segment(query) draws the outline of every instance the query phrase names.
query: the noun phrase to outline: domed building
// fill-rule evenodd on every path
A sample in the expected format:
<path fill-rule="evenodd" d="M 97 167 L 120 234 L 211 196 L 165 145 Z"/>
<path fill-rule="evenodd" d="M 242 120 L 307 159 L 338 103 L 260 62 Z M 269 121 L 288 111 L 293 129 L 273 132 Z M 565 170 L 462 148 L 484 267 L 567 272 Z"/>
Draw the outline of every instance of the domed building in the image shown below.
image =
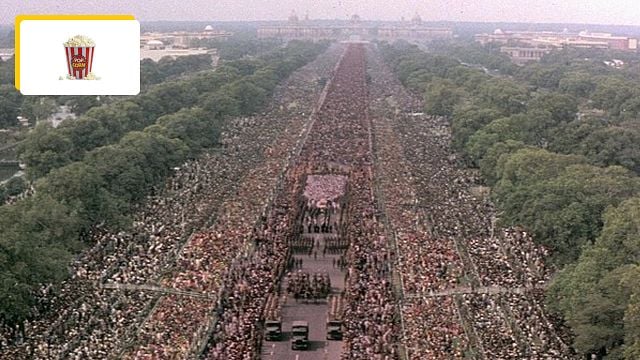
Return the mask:
<path fill-rule="evenodd" d="M 272 38 L 288 40 L 298 39 L 313 40 L 323 40 L 328 39 L 355 42 L 369 41 L 375 39 L 390 41 L 401 39 L 419 42 L 430 41 L 436 39 L 448 39 L 454 37 L 451 28 L 441 27 L 432 27 L 427 25 L 416 12 L 411 21 L 398 24 L 397 22 L 384 23 L 365 21 L 356 13 L 343 20 L 321 21 L 310 21 L 307 13 L 301 21 L 293 10 L 287 20 L 280 23 L 260 26 L 257 32 L 258 38 Z"/>
<path fill-rule="evenodd" d="M 151 40 L 146 43 L 148 49 L 151 50 L 160 50 L 165 49 L 165 46 L 163 42 L 159 40 Z"/>

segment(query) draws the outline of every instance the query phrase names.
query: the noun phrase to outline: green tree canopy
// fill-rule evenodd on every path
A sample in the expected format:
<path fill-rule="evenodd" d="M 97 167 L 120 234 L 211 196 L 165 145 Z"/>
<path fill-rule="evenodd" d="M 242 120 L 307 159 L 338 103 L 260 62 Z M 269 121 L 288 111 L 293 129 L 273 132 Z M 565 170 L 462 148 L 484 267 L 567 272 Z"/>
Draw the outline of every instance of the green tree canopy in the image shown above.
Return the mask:
<path fill-rule="evenodd" d="M 0 85 L 0 128 L 14 127 L 18 125 L 17 117 L 20 113 L 20 109 L 22 105 L 23 98 L 13 85 Z"/>
<path fill-rule="evenodd" d="M 176 113 L 164 116 L 158 119 L 157 123 L 166 129 L 165 136 L 169 138 L 174 138 L 179 139 L 186 144 L 192 155 L 199 153 L 202 149 L 212 147 L 216 145 L 220 132 L 221 120 L 210 115 L 210 113 L 200 108 L 192 108 L 190 109 L 184 109 Z"/>
<path fill-rule="evenodd" d="M 496 78 L 491 78 L 478 89 L 477 98 L 481 106 L 498 109 L 506 116 L 519 113 L 526 109 L 526 103 L 528 95 L 528 90 L 523 86 L 511 80 Z"/>
<path fill-rule="evenodd" d="M 434 79 L 429 84 L 424 94 L 425 111 L 430 114 L 445 116 L 449 116 L 453 114 L 454 108 L 464 96 L 463 92 L 452 81 L 444 79 Z"/>
<path fill-rule="evenodd" d="M 582 154 L 591 159 L 593 163 L 601 166 L 614 165 L 619 165 L 624 166 L 640 174 L 640 127 L 632 125 L 628 126 L 611 126 L 594 130 L 580 143 L 576 152 Z"/>
<path fill-rule="evenodd" d="M 638 348 L 638 300 L 637 296 L 640 292 L 640 273 L 638 265 L 640 258 L 640 198 L 633 197 L 606 211 L 603 217 L 603 228 L 594 245 L 586 247 L 576 264 L 569 266 L 558 275 L 551 286 L 549 300 L 550 305 L 562 314 L 576 335 L 574 346 L 581 354 L 597 353 L 605 354 L 612 359 L 635 359 Z"/>
<path fill-rule="evenodd" d="M 498 169 L 504 169 L 504 163 L 506 162 L 510 155 L 523 148 L 533 148 L 531 147 L 527 147 L 522 141 L 506 140 L 507 141 L 494 143 L 487 151 L 484 157 L 479 162 L 480 171 L 488 185 L 494 185 L 499 179 Z"/>
<path fill-rule="evenodd" d="M 499 111 L 492 109 L 488 109 L 475 106 L 457 106 L 454 111 L 451 123 L 452 135 L 452 145 L 455 149 L 462 150 L 472 135 L 486 125 L 501 117 Z"/>
<path fill-rule="evenodd" d="M 92 224 L 105 223 L 111 225 L 123 223 L 123 204 L 106 190 L 106 184 L 103 178 L 98 173 L 97 169 L 82 162 L 75 162 L 60 168 L 55 169 L 46 177 L 39 180 L 36 185 L 37 191 L 48 194 L 55 200 L 69 208 L 77 217 L 83 228 L 88 229 Z"/>
<path fill-rule="evenodd" d="M 73 145 L 69 139 L 60 132 L 55 130 L 52 126 L 46 123 L 41 123 L 36 126 L 19 146 L 18 151 L 21 159 L 27 166 L 27 174 L 32 178 L 38 178 L 47 174 L 51 169 L 63 166 L 70 162 L 72 158 Z"/>
<path fill-rule="evenodd" d="M 584 98 L 589 97 L 596 87 L 596 83 L 594 82 L 593 78 L 589 73 L 585 72 L 575 71 L 566 74 L 559 82 L 558 87 L 560 91 L 568 94 L 578 98 Z"/>
<path fill-rule="evenodd" d="M 225 87 L 225 90 L 235 99 L 238 101 L 239 107 L 241 114 L 250 114 L 255 112 L 264 105 L 267 100 L 267 91 L 251 82 L 245 81 L 237 81 Z"/>
<path fill-rule="evenodd" d="M 502 220 L 508 225 L 523 225 L 534 233 L 536 240 L 555 250 L 554 259 L 562 265 L 577 259 L 583 245 L 591 243 L 597 236 L 602 226 L 601 215 L 608 206 L 616 205 L 640 191 L 640 181 L 633 173 L 621 167 L 601 168 L 584 164 L 575 165 L 578 161 L 572 160 L 573 156 L 552 155 L 548 152 L 547 157 L 551 156 L 546 163 L 536 163 L 542 154 L 534 154 L 541 150 L 523 149 L 510 156 L 506 161 L 495 189 L 494 194 L 499 207 L 504 213 Z"/>

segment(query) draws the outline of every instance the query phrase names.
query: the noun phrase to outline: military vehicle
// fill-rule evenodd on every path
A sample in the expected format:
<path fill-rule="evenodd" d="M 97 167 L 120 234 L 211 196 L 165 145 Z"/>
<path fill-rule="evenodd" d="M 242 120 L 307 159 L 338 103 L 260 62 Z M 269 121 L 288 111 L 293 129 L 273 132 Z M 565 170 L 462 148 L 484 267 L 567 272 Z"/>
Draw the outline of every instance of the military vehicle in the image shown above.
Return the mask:
<path fill-rule="evenodd" d="M 309 326 L 307 321 L 294 321 L 292 324 L 292 329 L 291 350 L 304 350 L 308 349 L 309 345 L 309 337 L 308 339 L 309 331 Z"/>
<path fill-rule="evenodd" d="M 267 300 L 264 312 L 265 324 L 265 330 L 264 337 L 266 341 L 281 341 L 283 336 L 282 331 L 282 324 L 280 312 L 281 312 L 281 308 L 277 293 L 272 293 Z"/>
<path fill-rule="evenodd" d="M 341 295 L 331 295 L 328 300 L 329 307 L 326 325 L 326 340 L 342 340 L 343 336 L 343 299 Z"/>
<path fill-rule="evenodd" d="M 265 320 L 265 340 L 270 341 L 282 341 L 282 324 L 280 319 Z"/>

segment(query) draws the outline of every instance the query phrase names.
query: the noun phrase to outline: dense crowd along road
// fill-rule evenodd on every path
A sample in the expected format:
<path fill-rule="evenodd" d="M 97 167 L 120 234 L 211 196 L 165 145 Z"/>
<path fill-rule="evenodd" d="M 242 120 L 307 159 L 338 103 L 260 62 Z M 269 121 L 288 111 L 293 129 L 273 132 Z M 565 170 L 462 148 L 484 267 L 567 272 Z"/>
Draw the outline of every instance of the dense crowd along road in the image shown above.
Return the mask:
<path fill-rule="evenodd" d="M 421 114 L 421 103 L 407 92 L 372 51 L 369 64 L 372 81 L 370 97 L 374 99 L 371 110 L 376 136 L 379 176 L 387 213 L 395 231 L 399 253 L 397 257 L 405 296 L 401 312 L 405 321 L 404 343 L 410 358 L 427 358 L 440 359 L 461 358 L 468 354 L 485 359 L 567 359 L 573 357 L 562 330 L 544 311 L 542 294 L 538 288 L 549 279 L 550 271 L 544 267 L 545 249 L 534 244 L 530 236 L 521 229 L 495 229 L 493 223 L 495 216 L 492 204 L 477 192 L 478 175 L 458 168 L 450 146 L 451 135 L 445 118 Z M 501 290 L 493 294 L 478 294 L 480 286 L 495 286 Z M 511 294 L 523 289 L 523 294 Z M 448 294 L 445 289 L 457 290 Z"/>
<path fill-rule="evenodd" d="M 119 357 L 136 346 L 143 347 L 138 338 L 145 333 L 142 326 L 162 294 L 142 291 L 118 291 L 102 289 L 102 283 L 152 284 L 159 285 L 170 280 L 178 264 L 176 259 L 192 232 L 206 229 L 220 217 L 231 217 L 223 212 L 232 207 L 240 209 L 247 208 L 251 213 L 242 215 L 252 226 L 260 216 L 264 203 L 248 209 L 247 204 L 260 201 L 258 194 L 268 195 L 273 178 L 268 178 L 259 166 L 269 159 L 268 167 L 277 172 L 286 156 L 279 144 L 284 143 L 285 153 L 296 142 L 323 89 L 323 84 L 340 55 L 340 49 L 334 47 L 289 78 L 276 92 L 271 109 L 265 114 L 231 120 L 222 134 L 222 148 L 176 169 L 175 174 L 157 195 L 149 198 L 136 214 L 132 230 L 128 232 L 111 233 L 98 229 L 92 236 L 95 246 L 81 255 L 72 265 L 73 276 L 56 292 L 49 286 L 42 286 L 36 319 L 25 323 L 23 327 L 3 328 L 0 334 L 0 357 L 15 359 L 104 358 Z M 185 335 L 184 329 L 178 324 L 179 331 L 173 331 L 172 336 Z"/>
<path fill-rule="evenodd" d="M 304 233 L 323 235 L 323 251 L 336 254 L 333 266 L 344 271 L 344 334 L 340 359 L 545 359 L 572 359 L 565 332 L 544 310 L 542 290 L 551 273 L 543 263 L 548 251 L 534 244 L 529 234 L 518 228 L 496 229 L 493 205 L 480 194 L 477 174 L 459 169 L 449 146 L 451 138 L 446 119 L 421 114 L 422 102 L 406 91 L 381 60 L 373 44 L 337 44 L 285 81 L 276 94 L 271 108 L 264 114 L 230 121 L 222 137 L 223 148 L 181 166 L 162 191 L 140 207 L 131 231 L 116 233 L 97 228 L 92 236 L 96 245 L 73 262 L 73 276 L 59 291 L 43 285 L 39 298 L 38 317 L 20 327 L 1 331 L 0 357 L 20 359 L 181 359 L 199 357 L 207 359 L 256 359 L 262 355 L 265 314 L 274 313 L 274 298 L 283 290 L 307 300 L 329 296 L 332 285 L 328 275 L 294 270 L 302 267 L 293 254 L 314 252 L 315 237 L 302 237 Z"/>

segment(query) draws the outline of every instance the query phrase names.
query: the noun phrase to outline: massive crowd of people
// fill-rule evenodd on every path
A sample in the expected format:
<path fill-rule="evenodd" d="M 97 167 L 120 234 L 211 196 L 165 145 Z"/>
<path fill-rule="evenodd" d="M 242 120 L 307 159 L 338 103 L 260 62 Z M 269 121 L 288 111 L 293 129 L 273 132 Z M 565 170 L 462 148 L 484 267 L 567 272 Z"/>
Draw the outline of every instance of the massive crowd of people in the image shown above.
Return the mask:
<path fill-rule="evenodd" d="M 261 326 L 265 310 L 273 293 L 277 293 L 280 281 L 288 265 L 292 263 L 291 252 L 289 246 L 293 236 L 299 235 L 296 231 L 302 220 L 305 204 L 302 194 L 305 185 L 303 181 L 304 168 L 296 165 L 295 158 L 291 158 L 281 184 L 280 189 L 269 202 L 271 204 L 263 215 L 257 231 L 252 236 L 256 247 L 248 252 L 238 261 L 234 262 L 224 278 L 219 299 L 221 303 L 218 309 L 218 318 L 209 337 L 205 353 L 207 359 L 253 359 L 259 357 L 262 338 Z"/>
<path fill-rule="evenodd" d="M 175 289 L 187 284 L 186 290 L 197 290 L 216 296 L 219 305 L 214 306 L 205 298 L 192 307 L 209 311 L 207 316 L 198 316 L 197 310 L 185 311 L 173 302 L 160 301 L 147 321 L 137 342 L 138 346 L 130 351 L 131 357 L 140 358 L 157 356 L 157 349 L 161 348 L 163 352 L 171 351 L 170 357 L 180 357 L 200 350 L 208 342 L 209 358 L 218 359 L 238 358 L 259 352 L 259 324 L 266 297 L 289 261 L 285 237 L 292 226 L 296 205 L 299 209 L 303 204 L 292 204 L 288 195 L 294 186 L 289 178 L 279 176 L 292 159 L 297 144 L 301 146 L 304 126 L 314 104 L 308 100 L 316 98 L 307 93 L 306 112 L 277 112 L 259 117 L 263 124 L 281 123 L 273 129 L 261 128 L 257 139 L 264 138 L 265 156 L 260 164 L 255 165 L 248 171 L 237 190 L 222 205 L 215 223 L 201 234 L 193 237 L 181 251 L 178 267 L 164 282 Z M 191 328 L 176 327 L 170 339 L 158 337 L 167 322 L 163 315 L 170 312 L 177 318 L 185 318 L 185 325 L 193 315 L 198 319 Z M 178 347 L 173 344 L 189 342 L 189 346 Z M 211 328 L 215 328 L 212 339 L 208 341 Z M 287 131 L 282 131 L 281 126 L 286 126 Z M 272 184 L 279 182 L 275 189 Z"/>
<path fill-rule="evenodd" d="M 458 359 L 464 357 L 468 340 L 459 319 L 452 297 L 419 297 L 406 300 L 402 310 L 404 315 L 406 330 L 406 341 L 407 353 L 411 359 L 423 358 L 428 359 Z"/>
<path fill-rule="evenodd" d="M 545 314 L 541 298 L 531 294 L 547 280 L 550 272 L 544 265 L 545 249 L 536 245 L 522 229 L 494 229 L 495 215 L 490 202 L 473 191 L 479 184 L 478 176 L 471 171 L 458 168 L 455 157 L 450 149 L 450 130 L 446 119 L 422 114 L 420 101 L 407 92 L 378 58 L 376 53 L 370 52 L 370 72 L 372 79 L 372 102 L 371 109 L 376 138 L 381 140 L 376 142 L 380 185 L 385 201 L 386 213 L 396 234 L 398 267 L 401 273 L 405 299 L 402 313 L 405 325 L 404 342 L 410 358 L 452 359 L 464 357 L 465 352 L 482 352 L 484 357 L 510 359 L 526 358 L 537 359 L 567 358 L 573 356 L 557 334 L 558 328 Z M 496 289 L 495 293 L 478 294 L 480 286 Z M 458 298 L 457 293 L 468 293 Z M 516 293 L 518 301 L 512 300 Z"/>
<path fill-rule="evenodd" d="M 240 217 L 237 221 L 252 228 L 266 201 L 270 188 L 280 169 L 323 89 L 322 78 L 326 78 L 340 55 L 340 49 L 335 47 L 296 73 L 276 91 L 272 110 L 265 114 L 230 121 L 222 136 L 223 148 L 181 166 L 164 188 L 157 191 L 135 213 L 132 231 L 113 233 L 98 228 L 91 236 L 94 246 L 73 262 L 72 277 L 59 289 L 50 289 L 45 285 L 37 306 L 35 319 L 15 328 L 3 328 L 0 356 L 15 359 L 38 358 L 98 359 L 128 351 L 132 354 L 143 348 L 172 343 L 170 337 L 180 333 L 190 321 L 182 310 L 171 313 L 162 310 L 176 308 L 175 303 L 196 303 L 184 308 L 193 310 L 213 308 L 208 297 L 178 298 L 172 295 L 163 296 L 156 306 L 156 300 L 163 294 L 135 290 L 131 291 L 103 289 L 101 283 L 154 284 L 208 292 L 217 295 L 209 286 L 221 282 L 213 278 L 202 279 L 199 271 L 213 259 L 203 259 L 197 264 L 197 244 L 217 246 L 215 242 L 206 242 L 201 235 L 195 235 L 188 241 L 191 232 L 230 216 L 229 208 L 250 209 L 245 213 L 238 211 L 232 215 Z M 155 333 L 151 330 L 162 315 L 179 317 L 172 326 Z M 145 334 L 157 340 L 157 344 L 142 344 Z M 267 157 L 272 159 L 268 169 L 261 167 Z M 150 349 L 151 357 L 159 349 Z M 147 317 L 150 323 L 141 326 Z M 226 239 L 229 246 L 235 243 Z"/>
<path fill-rule="evenodd" d="M 305 154 L 311 163 L 335 163 L 349 168 L 349 191 L 347 208 L 342 223 L 346 226 L 342 234 L 350 244 L 344 259 L 344 267 L 347 272 L 344 303 L 345 332 L 342 359 L 397 359 L 397 325 L 395 321 L 396 308 L 391 284 L 388 242 L 384 235 L 383 226 L 376 217 L 377 203 L 373 187 L 373 154 L 370 122 L 367 109 L 368 105 L 365 48 L 361 45 L 350 45 L 345 52 L 340 67 L 336 69 L 330 91 L 315 123 L 317 127 Z"/>
<path fill-rule="evenodd" d="M 309 181 L 309 175 L 319 174 L 348 176 L 350 192 L 345 209 L 340 207 L 339 236 L 346 235 L 350 248 L 341 265 L 347 270 L 347 283 L 345 291 L 345 328 L 344 357 L 351 359 L 388 359 L 397 357 L 396 340 L 395 305 L 389 279 L 389 264 L 385 240 L 375 219 L 375 200 L 372 189 L 370 128 L 366 114 L 366 86 L 364 74 L 364 48 L 360 46 L 348 46 L 336 69 L 299 154 L 286 174 L 284 183 L 266 220 L 268 232 L 239 275 L 231 279 L 225 279 L 224 284 L 231 289 L 222 295 L 223 309 L 208 346 L 207 356 L 211 359 L 250 359 L 259 354 L 260 334 L 259 327 L 261 311 L 276 286 L 291 253 L 288 243 L 313 247 L 313 237 L 293 242 L 291 237 L 305 235 L 304 227 L 301 235 L 297 230 L 300 223 L 316 214 L 322 219 L 325 214 L 312 211 L 318 207 L 313 198 L 314 178 Z M 337 197 L 344 193 L 342 181 L 329 182 L 315 185 L 334 188 Z M 331 213 L 336 211 L 340 202 L 334 200 Z M 314 236 L 325 231 L 310 231 Z"/>
<path fill-rule="evenodd" d="M 236 167 L 228 161 L 231 157 L 225 152 L 204 157 L 196 162 L 189 162 L 177 170 L 172 182 L 161 192 L 161 196 L 151 197 L 135 215 L 132 230 L 128 232 L 111 233 L 98 229 L 91 235 L 95 245 L 74 261 L 71 278 L 65 282 L 59 290 L 50 290 L 39 299 L 40 306 L 34 310 L 40 313 L 34 321 L 26 323 L 20 336 L 22 340 L 2 350 L 11 358 L 100 358 L 117 351 L 133 339 L 133 335 L 157 296 L 153 293 L 134 291 L 118 291 L 103 289 L 103 283 L 156 284 L 163 271 L 170 268 L 176 251 L 190 229 L 204 225 L 215 212 L 217 200 L 233 190 L 232 185 L 217 187 L 212 192 L 208 189 L 228 177 L 234 178 L 247 169 Z"/>
<path fill-rule="evenodd" d="M 324 236 L 324 251 L 342 254 L 336 265 L 345 271 L 343 359 L 398 360 L 403 347 L 410 359 L 451 359 L 482 351 L 482 357 L 506 359 L 554 359 L 572 356 L 554 320 L 545 313 L 541 289 L 552 272 L 543 264 L 548 251 L 537 245 L 522 228 L 494 229 L 495 215 L 490 202 L 470 191 L 479 184 L 475 173 L 459 169 L 449 148 L 450 134 L 446 119 L 420 114 L 421 101 L 405 90 L 371 47 L 355 44 L 336 45 L 290 78 L 277 91 L 270 111 L 248 118 L 230 120 L 222 136 L 223 148 L 176 168 L 174 176 L 136 211 L 131 230 L 114 233 L 98 228 L 90 236 L 95 245 L 74 261 L 71 278 L 58 290 L 43 284 L 34 319 L 14 328 L 0 327 L 0 357 L 15 359 L 102 359 L 119 355 L 127 359 L 187 358 L 202 353 L 206 359 L 258 359 L 262 340 L 261 324 L 267 314 L 278 312 L 277 292 L 285 270 L 298 264 L 291 254 L 299 250 L 312 255 L 316 236 Z M 288 281 L 290 291 L 302 297 L 326 297 L 332 285 L 324 277 L 295 272 Z M 135 290 L 151 284 L 164 291 Z M 110 284 L 128 284 L 127 290 L 111 289 Z M 319 78 L 331 78 L 322 93 Z M 478 293 L 480 287 L 494 288 L 493 293 Z M 398 288 L 406 297 L 397 299 Z"/>
<path fill-rule="evenodd" d="M 343 175 L 316 175 L 312 174 L 307 176 L 305 189 L 303 195 L 308 198 L 310 203 L 308 206 L 311 207 L 312 204 L 317 207 L 318 202 L 322 200 L 334 202 L 346 193 L 347 177 Z"/>
<path fill-rule="evenodd" d="M 395 123 L 404 113 L 413 116 L 420 111 L 420 102 L 410 95 L 380 61 L 377 54 L 369 52 L 369 72 L 372 83 L 370 90 L 370 107 L 375 137 L 378 183 L 384 202 L 385 212 L 393 230 L 396 249 L 395 264 L 404 294 L 425 294 L 458 286 L 463 276 L 463 266 L 454 241 L 449 235 L 449 229 L 441 229 L 446 236 L 438 236 L 425 215 L 431 215 L 430 211 L 420 206 L 417 197 L 426 195 L 418 191 L 437 191 L 429 183 L 423 184 L 428 187 L 420 190 L 413 167 L 426 166 L 430 163 L 415 163 L 431 155 L 426 153 L 418 157 L 408 157 L 404 149 L 407 140 L 398 130 Z M 456 315 L 455 303 L 449 299 L 432 299 L 424 297 L 406 298 L 401 310 L 404 324 L 404 342 L 406 354 L 411 359 L 420 358 L 447 359 L 461 357 L 469 343 Z M 432 137 L 431 133 L 422 133 L 423 137 Z M 438 194 L 445 198 L 447 194 Z"/>

